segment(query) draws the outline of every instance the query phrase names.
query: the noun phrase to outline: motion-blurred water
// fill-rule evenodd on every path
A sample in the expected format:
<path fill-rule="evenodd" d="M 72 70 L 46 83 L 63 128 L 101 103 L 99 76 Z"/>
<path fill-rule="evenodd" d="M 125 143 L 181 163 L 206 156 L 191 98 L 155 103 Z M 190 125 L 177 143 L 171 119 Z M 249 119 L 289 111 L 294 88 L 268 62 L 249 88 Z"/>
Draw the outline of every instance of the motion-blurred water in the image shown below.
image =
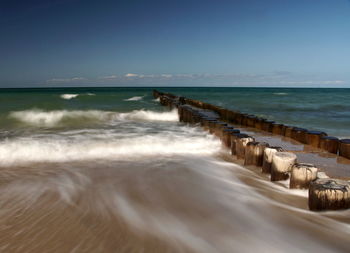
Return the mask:
<path fill-rule="evenodd" d="M 177 112 L 161 106 L 151 95 L 151 88 L 78 89 L 65 89 L 0 90 L 0 252 L 345 252 L 349 252 L 350 218 L 349 211 L 314 213 L 307 211 L 307 191 L 288 190 L 283 184 L 272 184 L 265 176 L 232 163 L 228 151 L 222 148 L 219 141 L 197 127 L 188 126 L 178 122 Z M 347 90 L 335 90 L 249 89 L 217 89 L 174 88 L 162 90 L 269 117 L 287 123 L 325 130 L 329 133 L 340 136 L 348 136 L 349 127 Z M 318 122 L 311 120 L 319 118 Z"/>

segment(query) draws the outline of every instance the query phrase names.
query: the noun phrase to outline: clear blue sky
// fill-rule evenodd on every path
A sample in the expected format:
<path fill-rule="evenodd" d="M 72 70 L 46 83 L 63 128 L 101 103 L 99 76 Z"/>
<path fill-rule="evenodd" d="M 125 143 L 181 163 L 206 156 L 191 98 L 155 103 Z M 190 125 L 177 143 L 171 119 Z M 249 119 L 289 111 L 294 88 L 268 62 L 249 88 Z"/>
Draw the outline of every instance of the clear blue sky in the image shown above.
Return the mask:
<path fill-rule="evenodd" d="M 238 86 L 267 86 L 350 87 L 350 0 L 195 0 L 126 0 L 122 1 L 52 0 L 1 0 L 0 5 L 0 87 L 28 87 L 81 86 L 185 85 Z"/>

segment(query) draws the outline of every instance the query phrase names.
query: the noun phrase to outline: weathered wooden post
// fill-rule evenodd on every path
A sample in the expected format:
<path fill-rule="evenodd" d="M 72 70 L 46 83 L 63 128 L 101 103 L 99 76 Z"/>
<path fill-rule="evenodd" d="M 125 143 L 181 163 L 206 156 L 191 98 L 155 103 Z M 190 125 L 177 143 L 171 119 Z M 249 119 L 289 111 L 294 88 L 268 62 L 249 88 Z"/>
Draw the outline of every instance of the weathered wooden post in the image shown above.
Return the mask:
<path fill-rule="evenodd" d="M 339 146 L 339 155 L 344 157 L 350 159 L 350 139 L 342 139 L 341 141 L 340 139 Z"/>
<path fill-rule="evenodd" d="M 227 110 L 226 114 L 228 115 L 226 116 L 228 121 L 231 122 L 235 122 L 235 116 L 236 112 L 229 110 Z"/>
<path fill-rule="evenodd" d="M 253 142 L 254 140 L 254 138 L 249 136 L 247 137 L 240 137 L 236 139 L 236 153 L 237 159 L 245 159 L 245 150 L 246 146 L 249 142 Z"/>
<path fill-rule="evenodd" d="M 268 120 L 264 120 L 262 123 L 262 130 L 267 132 L 271 132 L 272 126 L 272 125 L 274 122 L 275 121 Z"/>
<path fill-rule="evenodd" d="M 318 170 L 314 165 L 305 163 L 297 163 L 295 164 L 294 164 L 291 170 L 290 184 L 290 188 L 293 189 L 308 189 L 309 187 L 310 182 L 316 179 Z"/>
<path fill-rule="evenodd" d="M 306 144 L 307 144 L 306 135 L 306 134 L 308 130 L 306 129 L 295 127 L 292 130 L 292 135 L 291 137 L 295 140 L 296 140 L 301 143 Z"/>
<path fill-rule="evenodd" d="M 338 152 L 339 143 L 339 139 L 335 137 L 329 136 L 322 136 L 320 139 L 320 143 L 319 147 L 322 149 L 327 151 L 331 153 L 337 154 Z"/>
<path fill-rule="evenodd" d="M 186 103 L 185 98 L 186 97 L 179 97 L 178 100 L 180 105 L 184 105 Z"/>
<path fill-rule="evenodd" d="M 244 165 L 249 165 L 262 166 L 263 162 L 263 156 L 265 148 L 269 146 L 270 145 L 264 142 L 248 142 L 245 148 L 245 158 Z"/>
<path fill-rule="evenodd" d="M 272 124 L 271 133 L 278 135 L 284 135 L 284 125 L 282 124 L 276 123 L 274 123 Z"/>
<path fill-rule="evenodd" d="M 217 121 L 215 125 L 215 129 L 213 134 L 218 137 L 220 138 L 222 133 L 222 130 L 227 127 L 227 123 L 221 121 Z"/>
<path fill-rule="evenodd" d="M 242 123 L 243 123 L 244 114 L 242 113 L 237 113 L 236 117 L 235 121 L 236 119 L 236 124 L 243 125 Z"/>
<path fill-rule="evenodd" d="M 209 133 L 212 134 L 215 132 L 217 120 L 211 120 L 213 121 L 209 121 L 209 127 L 208 125 Z"/>
<path fill-rule="evenodd" d="M 153 97 L 157 99 L 159 96 L 160 95 L 158 91 L 157 90 L 153 90 Z"/>
<path fill-rule="evenodd" d="M 241 116 L 241 123 L 239 123 L 243 126 L 247 126 L 247 120 L 248 114 L 242 113 Z"/>
<path fill-rule="evenodd" d="M 236 129 L 225 129 L 223 130 L 222 141 L 226 147 L 231 148 L 231 137 L 233 134 L 237 134 L 240 133 L 240 130 Z"/>
<path fill-rule="evenodd" d="M 292 131 L 294 127 L 290 126 L 286 126 L 285 129 L 285 131 L 284 136 L 290 138 L 292 138 Z"/>
<path fill-rule="evenodd" d="M 179 120 L 181 123 L 183 120 L 183 114 L 182 116 L 183 112 L 183 106 L 179 106 L 178 108 L 178 112 Z"/>
<path fill-rule="evenodd" d="M 320 144 L 321 137 L 326 136 L 327 136 L 327 134 L 323 132 L 317 131 L 307 131 L 306 136 L 307 144 L 317 148 L 319 148 Z"/>
<path fill-rule="evenodd" d="M 241 138 L 245 138 L 249 137 L 249 135 L 242 133 L 233 133 L 231 136 L 231 154 L 233 155 L 237 155 L 237 147 L 236 149 L 237 144 L 236 144 L 238 139 Z"/>
<path fill-rule="evenodd" d="M 309 192 L 309 209 L 315 211 L 333 210 L 346 209 L 350 208 L 350 183 L 347 181 L 335 179 L 329 179 L 318 179 L 310 183 Z"/>
<path fill-rule="evenodd" d="M 254 127 L 257 129 L 262 130 L 262 128 L 263 122 L 267 119 L 261 118 L 256 118 Z"/>
<path fill-rule="evenodd" d="M 262 173 L 265 173 L 270 174 L 271 172 L 272 158 L 274 153 L 278 152 L 282 152 L 284 150 L 280 147 L 266 147 L 264 151 L 263 162 L 262 169 Z"/>
<path fill-rule="evenodd" d="M 227 119 L 228 121 L 228 110 L 224 108 L 221 108 L 219 112 L 219 114 L 221 119 L 226 121 Z"/>
<path fill-rule="evenodd" d="M 210 120 L 212 120 L 212 118 L 207 117 L 203 117 L 201 120 L 201 125 L 204 130 L 208 130 L 208 125 Z"/>
<path fill-rule="evenodd" d="M 255 122 L 257 118 L 257 117 L 253 115 L 249 115 L 245 118 L 247 119 L 246 122 L 246 126 L 251 127 L 255 127 Z"/>
<path fill-rule="evenodd" d="M 277 153 L 273 154 L 272 160 L 271 173 L 271 181 L 277 181 L 284 180 L 288 179 L 289 175 L 288 173 L 290 172 L 292 167 L 295 163 L 297 159 L 296 155 L 294 153 L 286 152 L 275 152 Z"/>

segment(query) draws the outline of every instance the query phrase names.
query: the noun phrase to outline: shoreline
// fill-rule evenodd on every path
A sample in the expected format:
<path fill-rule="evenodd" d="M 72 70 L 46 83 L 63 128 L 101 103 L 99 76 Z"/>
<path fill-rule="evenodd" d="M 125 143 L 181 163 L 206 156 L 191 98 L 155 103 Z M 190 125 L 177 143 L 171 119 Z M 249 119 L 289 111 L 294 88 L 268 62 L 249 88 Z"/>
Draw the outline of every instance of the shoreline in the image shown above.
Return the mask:
<path fill-rule="evenodd" d="M 160 99 L 160 104 L 172 108 L 177 108 L 180 117 L 180 121 L 191 124 L 198 124 L 221 140 L 222 144 L 231 150 L 231 154 L 237 160 L 244 160 L 243 166 L 251 166 L 262 167 L 262 173 L 271 174 L 270 181 L 277 181 L 290 180 L 290 188 L 309 189 L 309 209 L 316 211 L 346 209 L 350 208 L 350 159 L 350 139 L 340 140 L 333 137 L 328 137 L 326 133 L 288 126 L 237 111 L 231 111 L 221 107 L 200 101 L 177 96 L 169 93 L 164 93 L 154 90 L 153 96 Z"/>

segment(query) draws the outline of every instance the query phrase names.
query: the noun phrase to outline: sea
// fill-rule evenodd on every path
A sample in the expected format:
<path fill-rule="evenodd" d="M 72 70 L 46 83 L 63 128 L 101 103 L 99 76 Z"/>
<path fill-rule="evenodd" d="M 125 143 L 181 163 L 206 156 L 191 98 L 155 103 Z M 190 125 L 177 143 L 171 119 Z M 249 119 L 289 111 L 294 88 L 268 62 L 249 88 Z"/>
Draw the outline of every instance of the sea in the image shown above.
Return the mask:
<path fill-rule="evenodd" d="M 307 206 L 307 190 L 289 190 L 285 183 L 271 183 L 267 176 L 239 165 L 232 160 L 229 153 L 214 136 L 210 135 L 198 126 L 188 125 L 179 122 L 177 111 L 160 105 L 158 100 L 152 97 L 152 87 L 142 88 L 44 88 L 0 89 L 0 252 L 209 252 L 350 252 L 350 211 L 324 212 L 309 212 Z M 284 124 L 323 131 L 329 135 L 344 138 L 350 138 L 350 89 L 300 88 L 182 88 L 159 87 L 155 89 L 218 105 L 227 108 L 267 118 Z"/>

